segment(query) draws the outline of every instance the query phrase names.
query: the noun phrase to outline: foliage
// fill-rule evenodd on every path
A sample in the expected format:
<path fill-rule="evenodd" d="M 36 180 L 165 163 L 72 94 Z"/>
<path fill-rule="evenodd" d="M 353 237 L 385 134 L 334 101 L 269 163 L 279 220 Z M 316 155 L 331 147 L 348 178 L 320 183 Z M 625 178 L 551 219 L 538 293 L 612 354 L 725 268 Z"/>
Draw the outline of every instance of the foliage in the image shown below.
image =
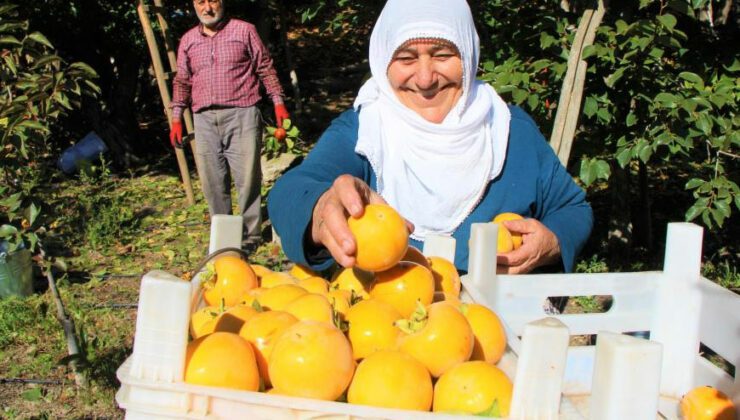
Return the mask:
<path fill-rule="evenodd" d="M 710 279 L 716 280 L 719 285 L 723 287 L 735 290 L 736 292 L 740 291 L 740 273 L 737 268 L 726 261 L 723 261 L 715 265 L 711 262 L 705 263 L 702 268 L 702 275 Z"/>
<path fill-rule="evenodd" d="M 493 0 L 477 6 L 476 16 L 481 39 L 481 80 L 488 82 L 509 102 L 524 107 L 538 122 L 543 133 L 548 133 L 551 128 L 561 83 L 567 69 L 568 50 L 575 35 L 574 21 L 575 16 L 564 11 L 555 3 L 546 1 L 514 2 L 502 0 Z M 517 23 L 512 25 L 512 16 L 516 16 Z"/>
<path fill-rule="evenodd" d="M 590 259 L 585 259 L 578 262 L 575 269 L 575 273 L 604 273 L 609 272 L 609 268 L 607 263 L 604 259 L 600 258 L 596 255 L 592 255 Z"/>
<path fill-rule="evenodd" d="M 738 147 L 740 143 L 740 118 L 737 114 L 740 70 L 736 44 L 728 55 L 723 47 L 732 36 L 714 31 L 713 25 L 700 19 L 701 12 L 712 4 L 708 0 L 660 2 L 644 0 L 638 5 L 633 2 L 610 3 L 593 45 L 586 48 L 583 56 L 589 63 L 578 140 L 589 153 L 581 157 L 580 178 L 586 185 L 611 176 L 611 161 L 624 168 L 637 161 L 652 165 L 678 159 L 691 175 L 684 188 L 693 192 L 695 201 L 685 212 L 686 221 L 697 219 L 710 228 L 714 225 L 721 227 L 734 208 L 740 210 L 740 189 L 731 176 L 737 172 Z M 495 35 L 483 40 L 482 79 L 490 82 L 513 103 L 525 106 L 547 134 L 552 122 L 557 90 L 565 73 L 568 54 L 577 26 L 577 15 L 567 13 L 551 2 L 506 2 L 488 1 L 481 15 L 487 32 Z M 510 16 L 517 16 L 518 24 L 512 25 Z M 489 51 L 485 45 L 496 47 Z"/>
<path fill-rule="evenodd" d="M 266 134 L 264 137 L 264 143 L 263 152 L 269 160 L 285 152 L 292 153 L 299 152 L 296 147 L 296 144 L 300 137 L 301 133 L 297 126 L 293 124 L 290 119 L 284 119 L 282 128 L 285 130 L 286 136 L 284 139 L 280 140 L 275 137 L 275 132 L 278 127 L 266 127 Z"/>
<path fill-rule="evenodd" d="M 376 19 L 385 2 L 381 0 L 370 0 L 366 1 L 350 0 L 341 0 L 330 2 L 324 0 L 303 1 L 297 9 L 301 16 L 301 23 L 304 24 L 311 21 L 322 22 L 322 29 L 332 33 L 338 33 L 349 28 L 355 30 L 372 24 Z"/>
<path fill-rule="evenodd" d="M 584 55 L 592 65 L 588 82 L 589 92 L 583 107 L 584 122 L 591 125 L 592 138 L 605 143 L 620 166 L 625 167 L 634 161 L 650 164 L 677 158 L 686 160 L 695 175 L 686 185 L 686 189 L 692 190 L 696 201 L 686 212 L 686 220 L 692 220 L 701 216 L 701 221 L 710 228 L 715 224 L 721 227 L 725 219 L 730 216 L 732 206 L 740 210 L 740 187 L 728 178 L 729 173 L 722 161 L 736 158 L 740 141 L 740 119 L 737 114 L 740 70 L 740 61 L 732 54 L 725 61 L 718 57 L 702 57 L 702 49 L 712 45 L 710 35 L 702 37 L 697 16 L 700 9 L 692 9 L 682 2 L 672 2 L 657 10 L 648 2 L 643 2 L 635 20 L 627 21 L 620 19 L 600 27 L 595 44 L 584 51 Z M 607 178 L 610 173 L 606 165 L 598 177 Z M 688 29 L 694 32 L 691 42 L 687 33 Z"/>
<path fill-rule="evenodd" d="M 52 133 L 54 124 L 59 118 L 80 105 L 81 98 L 85 95 L 95 94 L 98 90 L 93 81 L 96 76 L 95 71 L 84 63 L 76 62 L 69 64 L 53 53 L 53 47 L 42 33 L 28 31 L 28 22 L 17 19 L 16 6 L 3 2 L 0 6 L 0 44 L 2 48 L 0 67 L 0 168 L 0 211 L 0 239 L 7 241 L 11 251 L 23 247 L 35 250 L 38 239 L 34 225 L 39 209 L 35 204 L 27 202 L 32 199 L 33 189 L 41 182 L 41 169 L 37 162 L 48 155 L 47 137 Z"/>
<path fill-rule="evenodd" d="M 83 226 L 84 235 L 87 241 L 93 249 L 99 249 L 104 246 L 112 245 L 135 235 L 139 227 L 139 220 L 136 218 L 127 193 L 119 190 L 119 185 L 111 175 L 107 162 L 103 159 L 100 165 L 93 165 L 80 173 L 80 179 L 83 185 L 89 186 L 87 191 L 83 194 L 79 195 L 77 204 L 80 208 L 80 214 L 89 215 Z"/>
<path fill-rule="evenodd" d="M 0 226 L 0 242 L 7 242 L 7 246 L 0 246 L 0 252 L 4 252 L 11 253 L 19 249 L 26 248 L 31 250 L 35 250 L 38 242 L 38 231 L 33 227 L 39 214 L 40 210 L 35 204 L 31 203 L 26 208 L 22 207 L 22 193 L 18 192 L 11 195 L 7 193 L 8 187 L 0 185 L 0 209 L 4 214 L 7 221 Z"/>

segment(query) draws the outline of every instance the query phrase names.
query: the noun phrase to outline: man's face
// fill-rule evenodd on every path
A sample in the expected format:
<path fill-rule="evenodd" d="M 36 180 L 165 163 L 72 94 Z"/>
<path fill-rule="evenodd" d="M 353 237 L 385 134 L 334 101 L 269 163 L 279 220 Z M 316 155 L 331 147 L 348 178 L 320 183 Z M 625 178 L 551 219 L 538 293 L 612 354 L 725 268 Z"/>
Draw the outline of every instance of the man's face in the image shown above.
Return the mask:
<path fill-rule="evenodd" d="M 210 28 L 214 26 L 223 18 L 224 12 L 222 2 L 221 0 L 194 0 L 194 7 L 197 15 L 201 23 L 205 26 Z"/>

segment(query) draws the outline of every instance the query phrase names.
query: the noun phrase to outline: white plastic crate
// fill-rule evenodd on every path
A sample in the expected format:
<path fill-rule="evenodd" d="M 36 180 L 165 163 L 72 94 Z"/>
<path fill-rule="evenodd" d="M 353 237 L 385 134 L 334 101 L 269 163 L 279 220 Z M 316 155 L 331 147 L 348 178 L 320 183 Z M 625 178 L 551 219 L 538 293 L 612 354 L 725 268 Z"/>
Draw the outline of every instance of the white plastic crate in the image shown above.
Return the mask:
<path fill-rule="evenodd" d="M 509 347 L 499 366 L 512 378 L 515 387 L 511 418 L 543 419 L 622 418 L 640 418 L 640 408 L 644 418 L 655 418 L 658 414 L 644 416 L 644 410 L 658 403 L 658 395 L 649 396 L 631 405 L 636 412 L 608 403 L 635 392 L 634 376 L 612 369 L 624 351 L 634 352 L 636 347 L 644 350 L 636 360 L 653 367 L 656 384 L 660 383 L 660 413 L 667 418 L 677 418 L 677 398 L 693 386 L 706 384 L 718 387 L 740 403 L 740 387 L 737 381 L 697 354 L 700 341 L 736 366 L 740 360 L 740 298 L 700 276 L 701 230 L 698 226 L 680 223 L 669 225 L 665 269 L 661 272 L 601 274 L 495 275 L 496 226 L 491 224 L 474 225 L 471 237 L 470 273 L 463 277 L 463 299 L 481 302 L 497 311 L 507 327 Z M 467 417 L 381 408 L 192 385 L 182 382 L 190 307 L 200 304 L 197 292 L 200 280 L 196 275 L 191 284 L 162 271 L 155 271 L 143 276 L 133 353 L 119 368 L 117 374 L 122 386 L 115 397 L 129 419 L 171 418 L 330 419 L 450 419 Z M 583 295 L 612 295 L 614 303 L 607 313 L 547 317 L 541 305 L 548 296 L 579 296 Z M 241 218 L 237 216 L 216 216 L 212 223 L 210 251 L 239 245 Z M 607 330 L 613 334 L 600 334 L 600 361 L 595 364 L 596 346 L 568 347 L 568 335 L 598 333 Z M 455 247 L 452 238 L 434 238 L 426 242 L 424 254 L 451 257 Z M 626 331 L 650 331 L 652 341 L 614 334 Z M 658 353 L 662 358 L 659 368 L 650 363 Z M 591 403 L 596 404 L 598 415 L 589 416 Z M 643 374 L 639 381 L 644 385 L 650 382 Z"/>

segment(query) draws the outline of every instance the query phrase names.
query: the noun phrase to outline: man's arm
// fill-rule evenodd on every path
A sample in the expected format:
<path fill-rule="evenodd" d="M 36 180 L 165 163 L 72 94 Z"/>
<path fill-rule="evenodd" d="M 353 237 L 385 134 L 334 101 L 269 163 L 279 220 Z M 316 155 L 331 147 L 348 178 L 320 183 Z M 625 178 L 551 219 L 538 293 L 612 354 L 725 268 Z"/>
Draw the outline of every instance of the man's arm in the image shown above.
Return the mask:
<path fill-rule="evenodd" d="M 251 54 L 255 62 L 256 72 L 266 90 L 267 94 L 275 105 L 283 104 L 283 90 L 280 83 L 269 52 L 263 43 L 254 27 L 250 25 L 248 32 L 248 43 Z"/>
<path fill-rule="evenodd" d="M 183 37 L 178 48 L 177 59 L 177 72 L 173 82 L 173 97 L 171 102 L 172 118 L 175 121 L 180 121 L 185 108 L 189 107 L 191 101 L 192 83 L 191 78 L 192 74 L 190 68 L 187 50 L 187 40 Z"/>

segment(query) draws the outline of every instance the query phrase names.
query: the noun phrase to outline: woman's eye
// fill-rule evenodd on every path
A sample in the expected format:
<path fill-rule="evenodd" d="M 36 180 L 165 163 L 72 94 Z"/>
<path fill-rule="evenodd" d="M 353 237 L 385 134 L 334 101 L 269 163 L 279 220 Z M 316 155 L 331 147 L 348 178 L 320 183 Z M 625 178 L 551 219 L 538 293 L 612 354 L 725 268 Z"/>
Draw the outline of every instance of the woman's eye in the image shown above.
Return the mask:
<path fill-rule="evenodd" d="M 397 56 L 395 59 L 395 61 L 399 61 L 403 63 L 409 63 L 416 59 L 416 57 L 412 56 Z"/>
<path fill-rule="evenodd" d="M 437 59 L 441 59 L 445 60 L 451 58 L 455 56 L 455 54 L 451 53 L 436 53 L 438 54 L 434 54 L 434 58 Z"/>

